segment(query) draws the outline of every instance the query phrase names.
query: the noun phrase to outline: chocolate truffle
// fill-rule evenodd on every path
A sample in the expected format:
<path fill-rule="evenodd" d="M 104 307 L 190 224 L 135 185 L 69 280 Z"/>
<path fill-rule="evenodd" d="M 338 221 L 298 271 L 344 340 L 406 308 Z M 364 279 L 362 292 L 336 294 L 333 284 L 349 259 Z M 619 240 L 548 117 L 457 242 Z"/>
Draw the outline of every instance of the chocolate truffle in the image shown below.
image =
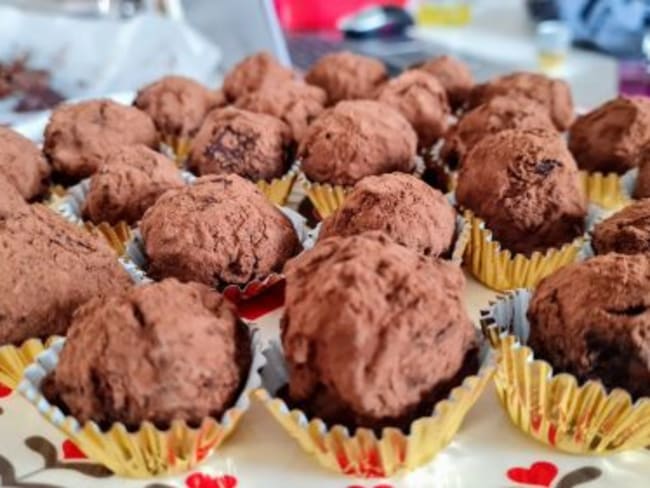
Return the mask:
<path fill-rule="evenodd" d="M 472 90 L 470 97 L 470 108 L 480 105 L 497 96 L 506 96 L 519 95 L 529 98 L 545 107 L 551 119 L 558 130 L 563 131 L 569 128 L 574 119 L 574 109 L 570 87 L 565 81 L 551 78 L 541 74 L 525 72 L 517 72 L 494 79 L 484 84 L 478 85 Z"/>
<path fill-rule="evenodd" d="M 342 100 L 361 99 L 373 99 L 377 89 L 388 77 L 386 69 L 383 63 L 376 59 L 345 51 L 341 52 L 328 54 L 320 58 L 308 71 L 305 76 L 305 82 L 321 87 L 327 93 L 329 105 L 333 105 Z"/>
<path fill-rule="evenodd" d="M 373 101 L 344 101 L 322 113 L 309 127 L 299 146 L 299 157 L 301 161 L 301 168 L 309 179 L 316 182 L 343 185 L 352 185 L 366 176 L 398 171 L 413 172 L 416 153 L 417 137 L 407 120 L 398 112 L 386 104 Z"/>
<path fill-rule="evenodd" d="M 46 396 L 55 403 L 59 403 L 82 424 L 92 420 L 105 427 L 119 421 L 132 429 L 147 421 L 166 428 L 174 420 L 182 420 L 198 426 L 209 415 L 218 419 L 235 402 L 251 363 L 250 340 L 244 324 L 238 321 L 235 309 L 222 295 L 204 285 L 193 283 L 183 284 L 171 278 L 158 283 L 133 288 L 125 293 L 91 300 L 76 312 L 53 375 L 46 380 Z"/>
<path fill-rule="evenodd" d="M 113 224 L 123 221 L 132 224 L 139 220 L 147 209 L 167 190 L 180 187 L 184 183 L 176 166 L 170 159 L 142 145 L 123 146 L 109 153 L 101 169 L 91 176 L 89 188 L 83 207 L 83 216 L 95 223 L 107 222 Z"/>
<path fill-rule="evenodd" d="M 175 277 L 182 281 L 198 281 L 209 285 L 244 284 L 280 271 L 285 262 L 299 251 L 300 244 L 291 222 L 280 210 L 270 203 L 254 184 L 236 175 L 213 175 L 197 179 L 194 184 L 165 193 L 155 204 L 146 211 L 140 226 L 149 262 L 148 272 L 155 278 Z"/>
<path fill-rule="evenodd" d="M 460 170 L 456 192 L 458 203 L 485 221 L 486 227 L 492 231 L 495 239 L 505 248 L 513 252 L 529 255 L 535 251 L 543 252 L 570 242 L 583 232 L 586 213 L 586 199 L 580 184 L 577 167 L 563 140 L 557 133 L 533 132 L 507 130 L 487 136 L 477 143 L 467 156 Z"/>
<path fill-rule="evenodd" d="M 576 376 L 580 382 L 591 379 L 601 381 L 606 388 L 610 389 L 618 387 L 626 390 L 635 398 L 650 395 L 650 263 L 645 255 L 608 254 L 564 267 L 542 281 L 535 292 L 529 307 L 530 335 L 528 343 L 537 358 L 546 360 L 559 372 L 565 372 Z"/>
<path fill-rule="evenodd" d="M 633 193 L 633 197 L 639 199 L 646 198 L 650 198 L 650 143 L 641 149 L 638 159 L 638 172 L 636 180 L 636 184 Z"/>
<path fill-rule="evenodd" d="M 52 335 L 65 334 L 69 326 L 71 317 L 76 308 L 95 296 L 103 297 L 123 290 L 132 285 L 130 277 L 119 263 L 114 252 L 103 239 L 91 235 L 83 229 L 70 224 L 42 205 L 34 205 L 24 211 L 0 220 L 0 314 L 0 344 L 12 343 L 17 345 L 30 338 L 46 338 Z"/>
<path fill-rule="evenodd" d="M 16 213 L 28 208 L 28 204 L 12 183 L 0 172 L 0 219 L 16 214 Z"/>
<path fill-rule="evenodd" d="M 455 108 L 461 107 L 466 101 L 475 83 L 473 76 L 468 66 L 463 62 L 458 59 L 446 55 L 433 58 L 415 67 L 436 77 L 445 89 L 451 105 Z"/>
<path fill-rule="evenodd" d="M 178 138 L 191 138 L 197 132 L 208 113 L 219 105 L 217 94 L 201 84 L 192 79 L 180 76 L 167 76 L 146 86 L 139 91 L 133 103 L 139 109 L 147 113 L 151 118 L 161 134 Z"/>
<path fill-rule="evenodd" d="M 188 162 L 189 169 L 196 172 L 200 175 L 233 173 L 252 180 L 269 180 L 285 175 L 292 163 L 291 135 L 289 127 L 278 118 L 262 113 L 256 113 L 231 107 L 218 109 L 210 113 L 192 142 Z"/>
<path fill-rule="evenodd" d="M 455 211 L 443 194 L 429 186 L 417 178 L 408 174 L 393 173 L 383 175 L 366 177 L 356 184 L 347 196 L 342 206 L 332 215 L 324 220 L 319 236 L 319 240 L 332 236 L 352 236 L 368 231 L 381 231 L 398 243 L 427 256 L 440 256 L 448 252 L 451 248 L 455 230 Z"/>
<path fill-rule="evenodd" d="M 222 89 L 228 101 L 233 102 L 244 95 L 258 90 L 266 84 L 270 84 L 274 86 L 278 86 L 292 80 L 295 76 L 292 70 L 281 65 L 272 55 L 267 52 L 260 52 L 246 58 L 232 68 L 225 76 Z"/>
<path fill-rule="evenodd" d="M 303 136 L 309 124 L 323 111 L 326 100 L 326 93 L 321 88 L 296 81 L 276 85 L 267 85 L 256 91 L 240 97 L 236 103 L 237 107 L 253 112 L 267 114 L 281 119 L 290 127 L 293 139 L 299 141 Z"/>
<path fill-rule="evenodd" d="M 646 253 L 650 255 L 650 199 L 645 199 L 633 203 L 596 225 L 592 234 L 592 245 L 597 254 L 615 253 L 628 254 Z"/>
<path fill-rule="evenodd" d="M 464 277 L 460 268 L 440 260 L 422 256 L 381 236 L 364 234 L 359 236 L 326 239 L 288 263 L 285 268 L 287 286 L 284 317 L 282 323 L 282 343 L 289 371 L 289 402 L 330 423 L 338 423 L 352 427 L 407 427 L 414 417 L 430 414 L 432 404 L 448 394 L 449 389 L 460 382 L 470 359 L 475 360 L 476 335 L 463 303 Z"/>
<path fill-rule="evenodd" d="M 384 84 L 379 90 L 377 100 L 391 106 L 400 112 L 408 121 L 417 133 L 419 146 L 423 148 L 431 147 L 446 131 L 450 110 L 445 89 L 436 78 L 423 71 L 414 70 L 408 71 Z"/>
<path fill-rule="evenodd" d="M 611 173 L 623 173 L 637 165 L 639 161 L 639 155 L 643 147 L 650 142 L 650 99 L 642 96 L 622 97 L 609 101 L 592 111 L 578 118 L 569 131 L 569 146 L 580 168 L 594 172 Z"/>
<path fill-rule="evenodd" d="M 24 199 L 31 200 L 42 194 L 47 189 L 47 183 L 50 173 L 50 168 L 40 150 L 31 140 L 8 128 L 0 126 L 0 172 L 18 191 Z"/>
<path fill-rule="evenodd" d="M 539 129 L 554 132 L 555 128 L 545 108 L 528 98 L 515 95 L 513 96 L 499 96 L 491 99 L 466 113 L 448 133 L 441 151 L 441 157 L 450 167 L 457 167 L 462 161 L 470 149 L 480 140 L 487 135 L 492 134 L 508 129 L 532 130 Z"/>
<path fill-rule="evenodd" d="M 141 144 L 151 147 L 157 147 L 158 139 L 154 124 L 148 115 L 134 107 L 127 106 L 108 100 L 93 100 L 89 101 L 62 105 L 55 109 L 45 130 L 44 152 L 50 160 L 55 171 L 72 180 L 78 180 L 89 176 L 99 169 L 108 153 L 118 146 L 124 145 Z"/>

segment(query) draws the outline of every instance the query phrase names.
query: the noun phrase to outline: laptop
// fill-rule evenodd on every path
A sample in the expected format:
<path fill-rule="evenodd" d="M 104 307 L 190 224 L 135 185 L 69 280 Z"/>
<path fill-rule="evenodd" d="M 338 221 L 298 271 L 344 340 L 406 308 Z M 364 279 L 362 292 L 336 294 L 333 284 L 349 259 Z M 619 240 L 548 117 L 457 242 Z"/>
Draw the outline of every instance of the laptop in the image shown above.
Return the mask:
<path fill-rule="evenodd" d="M 439 55 L 450 54 L 463 60 L 469 65 L 478 80 L 483 80 L 510 70 L 506 67 L 497 65 L 463 53 L 451 52 L 445 48 L 407 35 L 393 38 L 355 40 L 345 39 L 338 33 L 286 33 L 282 29 L 272 0 L 191 0 L 185 2 L 185 19 L 221 47 L 224 57 L 224 68 L 228 69 L 245 56 L 261 50 L 271 51 L 283 64 L 305 70 L 316 60 L 327 53 L 348 50 L 382 60 L 393 75 L 417 63 Z"/>

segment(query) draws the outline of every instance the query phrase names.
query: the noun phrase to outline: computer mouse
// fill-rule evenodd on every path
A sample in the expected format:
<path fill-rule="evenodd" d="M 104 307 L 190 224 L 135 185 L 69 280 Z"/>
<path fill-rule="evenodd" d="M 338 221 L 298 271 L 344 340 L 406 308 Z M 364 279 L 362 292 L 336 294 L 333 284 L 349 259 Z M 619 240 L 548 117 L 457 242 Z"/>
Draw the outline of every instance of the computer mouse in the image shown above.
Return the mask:
<path fill-rule="evenodd" d="M 343 18 L 339 21 L 338 26 L 346 37 L 355 39 L 377 37 L 386 37 L 400 35 L 404 34 L 407 28 L 414 24 L 413 18 L 405 9 L 395 6 L 379 6 L 366 8 Z"/>

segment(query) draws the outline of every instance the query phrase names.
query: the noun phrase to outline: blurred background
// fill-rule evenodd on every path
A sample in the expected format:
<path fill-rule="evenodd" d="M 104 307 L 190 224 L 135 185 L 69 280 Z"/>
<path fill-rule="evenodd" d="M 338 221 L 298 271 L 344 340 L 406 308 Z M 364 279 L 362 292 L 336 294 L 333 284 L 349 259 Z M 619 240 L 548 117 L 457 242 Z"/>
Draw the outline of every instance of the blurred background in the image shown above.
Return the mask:
<path fill-rule="evenodd" d="M 0 0 L 0 123 L 15 124 L 63 100 L 133 91 L 149 81 L 169 73 L 185 74 L 217 88 L 224 71 L 247 55 L 260 50 L 270 51 L 283 62 L 304 70 L 318 57 L 329 52 L 346 49 L 381 58 L 393 73 L 433 56 L 450 53 L 468 62 L 479 81 L 512 70 L 533 70 L 564 78 L 571 84 L 578 107 L 589 108 L 619 93 L 650 93 L 650 35 L 645 31 L 650 23 L 650 0 L 264 0 Z"/>

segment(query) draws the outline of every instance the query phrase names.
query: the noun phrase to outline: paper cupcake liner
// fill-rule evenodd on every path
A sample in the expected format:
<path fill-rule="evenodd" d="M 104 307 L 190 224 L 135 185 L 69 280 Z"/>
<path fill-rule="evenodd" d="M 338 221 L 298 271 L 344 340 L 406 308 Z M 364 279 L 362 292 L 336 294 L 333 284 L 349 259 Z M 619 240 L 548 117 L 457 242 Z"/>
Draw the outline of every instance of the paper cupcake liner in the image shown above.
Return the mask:
<path fill-rule="evenodd" d="M 283 176 L 279 178 L 275 178 L 269 181 L 265 180 L 260 180 L 256 182 L 257 186 L 272 203 L 279 206 L 284 206 L 286 203 L 291 192 L 298 175 L 298 170 L 297 165 L 293 165 L 291 169 Z"/>
<path fill-rule="evenodd" d="M 638 176 L 639 168 L 634 168 L 622 175 L 620 180 L 622 193 L 624 198 L 627 203 L 630 203 L 634 199 L 634 195 L 636 188 Z"/>
<path fill-rule="evenodd" d="M 598 205 L 607 210 L 614 210 L 622 208 L 629 203 L 629 197 L 626 193 L 623 187 L 621 175 L 614 173 L 605 174 L 597 172 L 580 171 L 580 178 L 584 191 L 588 198 L 589 202 Z"/>
<path fill-rule="evenodd" d="M 117 422 L 107 431 L 102 431 L 95 422 L 87 422 L 82 425 L 72 416 L 66 416 L 57 406 L 50 404 L 40 391 L 41 382 L 55 367 L 65 340 L 61 338 L 36 357 L 36 361 L 25 370 L 25 376 L 18 388 L 21 394 L 52 424 L 56 427 L 81 449 L 91 459 L 105 466 L 117 475 L 138 478 L 177 474 L 191 469 L 212 454 L 235 429 L 250 405 L 250 393 L 261 386 L 260 369 L 265 365 L 265 359 L 256 333 L 252 335 L 252 364 L 244 387 L 235 404 L 224 413 L 220 420 L 207 417 L 198 428 L 189 427 L 184 421 L 173 421 L 169 429 L 162 430 L 145 421 L 136 432 L 129 432 L 123 424 Z"/>
<path fill-rule="evenodd" d="M 295 439 L 306 452 L 315 457 L 322 466 L 346 475 L 361 477 L 389 477 L 401 471 L 410 471 L 430 461 L 448 444 L 459 429 L 465 416 L 476 402 L 491 379 L 494 367 L 486 347 L 482 352 L 482 366 L 477 374 L 466 377 L 460 385 L 451 391 L 448 398 L 437 403 L 429 417 L 420 418 L 412 422 L 408 434 L 396 428 L 384 428 L 379 439 L 371 429 L 358 428 L 352 435 L 346 427 L 338 425 L 328 426 L 319 418 L 309 419 L 303 411 L 291 408 L 280 398 L 274 397 L 278 390 L 287 383 L 288 375 L 280 345 L 273 341 L 265 353 L 268 362 L 262 372 L 264 388 L 255 391 L 257 397 L 291 437 Z"/>
<path fill-rule="evenodd" d="M 508 250 L 502 249 L 500 243 L 494 240 L 491 231 L 487 229 L 484 222 L 470 211 L 465 211 L 465 217 L 471 228 L 471 235 L 465 251 L 464 261 L 472 274 L 483 284 L 497 291 L 506 291 L 519 288 L 533 288 L 545 277 L 562 267 L 578 260 L 582 259 L 582 252 L 587 239 L 584 235 L 561 247 L 549 249 L 545 253 L 535 252 L 529 257 L 522 254 L 513 254 Z M 586 227 L 588 231 L 602 211 L 595 206 L 590 206 Z"/>
<path fill-rule="evenodd" d="M 462 215 L 456 215 L 456 226 L 453 246 L 449 260 L 456 265 L 461 266 L 463 261 L 463 257 L 467 246 L 471 237 L 471 227 Z M 307 233 L 307 237 L 303 245 L 304 249 L 310 249 L 317 243 L 322 225 L 320 222 L 317 227 Z"/>
<path fill-rule="evenodd" d="M 454 192 L 457 184 L 458 170 L 452 170 L 449 166 L 441 157 L 441 151 L 445 141 L 444 139 L 440 139 L 436 144 L 426 151 L 423 157 L 425 161 L 424 179 L 426 180 L 426 173 L 433 173 L 438 177 L 442 177 L 446 186 L 445 191 L 448 192 Z"/>
<path fill-rule="evenodd" d="M 281 273 L 272 273 L 242 285 L 228 284 L 220 290 L 230 301 L 237 302 L 255 297 L 285 278 Z M 136 268 L 144 270 L 148 269 L 148 259 L 146 254 L 144 242 L 140 231 L 137 229 L 132 231 L 128 239 L 120 243 L 124 250 L 124 256 L 128 261 L 133 262 Z M 279 207 L 283 214 L 290 220 L 303 247 L 309 243 L 310 235 L 310 231 L 307 227 L 305 218 L 297 212 L 287 207 Z M 113 233 L 111 240 L 116 237 Z"/>
<path fill-rule="evenodd" d="M 35 361 L 36 357 L 61 337 L 53 336 L 44 341 L 33 338 L 23 342 L 20 346 L 8 345 L 0 346 L 0 382 L 12 389 L 16 388 L 22 379 L 25 368 Z"/>
<path fill-rule="evenodd" d="M 191 139 L 187 137 L 180 137 L 173 135 L 160 134 L 160 139 L 162 152 L 175 161 L 179 168 L 184 168 L 185 163 L 190 152 L 191 144 Z"/>
<path fill-rule="evenodd" d="M 481 322 L 484 333 L 497 352 L 497 369 L 494 378 L 499 399 L 514 424 L 531 437 L 554 448 L 571 453 L 602 455 L 650 446 L 650 398 L 644 397 L 634 402 L 626 391 L 617 388 L 608 393 L 599 381 L 588 381 L 580 384 L 574 376 L 565 373 L 555 374 L 551 365 L 545 361 L 534 359 L 534 352 L 526 345 L 530 326 L 526 316 L 531 294 L 529 290 L 517 290 L 500 299 L 488 309 L 481 312 Z"/>
<path fill-rule="evenodd" d="M 308 198 L 316 210 L 321 220 L 325 219 L 332 214 L 344 203 L 347 194 L 354 186 L 336 185 L 325 183 L 318 183 L 310 181 L 304 172 L 300 171 L 298 174 L 298 180 Z M 422 158 L 418 156 L 415 161 L 415 168 L 412 174 L 420 179 L 425 171 L 425 166 Z"/>

